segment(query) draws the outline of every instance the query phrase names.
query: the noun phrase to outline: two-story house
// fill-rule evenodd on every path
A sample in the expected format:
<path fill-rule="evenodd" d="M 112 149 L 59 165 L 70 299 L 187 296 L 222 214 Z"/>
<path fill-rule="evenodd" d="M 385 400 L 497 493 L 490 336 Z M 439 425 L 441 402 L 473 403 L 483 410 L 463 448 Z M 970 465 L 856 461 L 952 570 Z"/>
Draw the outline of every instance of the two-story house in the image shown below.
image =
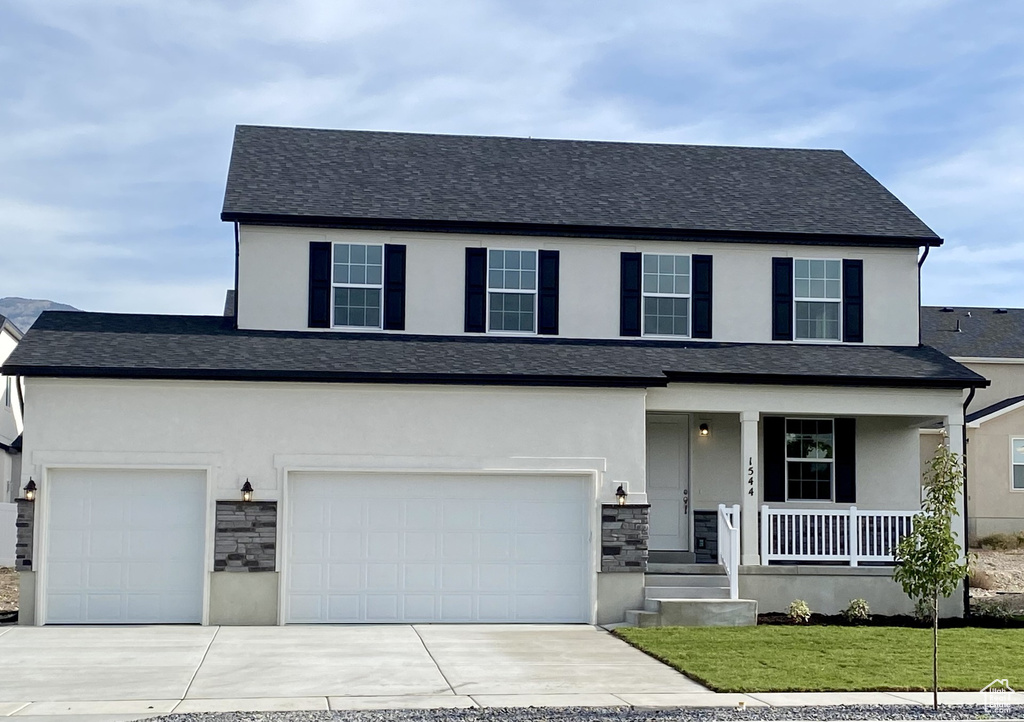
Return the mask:
<path fill-rule="evenodd" d="M 654 624 L 673 601 L 705 600 L 704 618 L 782 609 L 796 597 L 830 613 L 863 596 L 881 614 L 910 608 L 891 576 L 892 547 L 920 505 L 919 428 L 941 422 L 960 451 L 963 391 L 985 379 L 918 341 L 919 251 L 942 240 L 843 152 L 408 134 L 240 126 L 236 132 L 222 217 L 234 227 L 237 266 L 233 317 L 44 313 L 5 368 L 26 378 L 25 482 L 37 485 L 35 502 L 21 502 L 32 558 L 21 559 L 23 620 L 32 623 L 119 623 L 618 622 L 626 618 Z"/>
<path fill-rule="evenodd" d="M 990 380 L 991 386 L 970 392 L 966 401 L 967 450 L 968 536 L 973 540 L 995 533 L 1015 534 L 1024 530 L 1024 308 L 922 307 L 922 340 Z M 922 455 L 926 458 L 936 446 L 936 430 L 928 429 L 922 432 Z"/>

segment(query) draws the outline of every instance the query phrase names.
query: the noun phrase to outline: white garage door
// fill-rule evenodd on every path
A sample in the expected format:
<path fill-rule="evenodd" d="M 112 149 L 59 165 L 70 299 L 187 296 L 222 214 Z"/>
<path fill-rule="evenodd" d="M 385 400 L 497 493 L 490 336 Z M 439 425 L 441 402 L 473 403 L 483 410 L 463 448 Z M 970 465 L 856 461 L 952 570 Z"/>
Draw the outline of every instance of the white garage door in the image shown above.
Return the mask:
<path fill-rule="evenodd" d="M 51 473 L 46 489 L 49 517 L 46 556 L 46 623 L 201 623 L 202 611 L 206 495 L 204 472 L 135 470 L 62 470 Z"/>
<path fill-rule="evenodd" d="M 421 622 L 589 622 L 589 519 L 591 507 L 588 481 L 578 477 L 532 477 L 392 475 L 290 474 L 288 495 L 287 621 L 294 623 Z"/>

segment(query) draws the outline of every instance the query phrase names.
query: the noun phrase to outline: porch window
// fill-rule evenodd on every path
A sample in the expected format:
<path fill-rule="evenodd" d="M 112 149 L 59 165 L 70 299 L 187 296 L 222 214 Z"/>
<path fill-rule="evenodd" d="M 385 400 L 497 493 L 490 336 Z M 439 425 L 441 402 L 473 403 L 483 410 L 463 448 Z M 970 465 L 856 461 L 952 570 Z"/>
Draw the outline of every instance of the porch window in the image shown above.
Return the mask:
<path fill-rule="evenodd" d="M 841 281 L 841 262 L 837 260 L 823 260 L 795 259 L 794 267 L 795 339 L 800 340 L 840 340 L 840 313 L 842 300 Z"/>
<path fill-rule="evenodd" d="M 690 336 L 691 258 L 687 255 L 659 254 L 643 254 L 643 329 L 645 335 Z"/>
<path fill-rule="evenodd" d="M 833 497 L 834 466 L 834 424 L 832 419 L 786 419 L 785 434 L 786 478 L 787 500 L 831 501 Z"/>
<path fill-rule="evenodd" d="M 1024 438 L 1012 438 L 1011 460 L 1012 472 L 1011 482 L 1013 490 L 1024 490 Z"/>
<path fill-rule="evenodd" d="M 333 327 L 382 328 L 383 260 L 383 245 L 335 243 L 333 247 L 333 273 L 332 277 L 333 305 Z"/>

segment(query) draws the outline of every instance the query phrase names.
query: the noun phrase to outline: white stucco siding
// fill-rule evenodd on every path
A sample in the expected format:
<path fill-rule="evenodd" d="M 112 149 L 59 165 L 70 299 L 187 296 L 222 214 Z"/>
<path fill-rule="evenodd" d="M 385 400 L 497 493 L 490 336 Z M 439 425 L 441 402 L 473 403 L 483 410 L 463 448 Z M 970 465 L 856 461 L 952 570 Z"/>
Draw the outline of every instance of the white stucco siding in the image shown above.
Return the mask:
<path fill-rule="evenodd" d="M 460 234 L 397 233 L 332 229 L 240 226 L 238 316 L 241 329 L 307 330 L 308 242 L 323 241 L 405 244 L 407 251 L 406 332 L 429 334 L 461 334 L 464 321 L 465 248 L 470 247 L 559 250 L 560 256 L 559 323 L 561 336 L 576 338 L 618 338 L 620 253 L 710 254 L 714 257 L 713 302 L 714 341 L 771 343 L 771 261 L 773 257 L 860 259 L 864 261 L 865 343 L 879 345 L 916 345 L 918 341 L 917 280 L 916 249 L 831 248 L 756 244 L 663 242 L 659 241 L 629 242 L 611 240 Z"/>
<path fill-rule="evenodd" d="M 278 499 L 285 472 L 298 469 L 555 470 L 589 470 L 602 482 L 598 497 L 613 502 L 615 485 L 624 481 L 631 491 L 642 492 L 644 465 L 644 392 L 640 390 L 578 390 L 323 384 L 123 381 L 30 379 L 27 391 L 29 430 L 25 438 L 23 477 L 42 474 L 43 467 L 82 464 L 96 466 L 177 465 L 210 467 L 215 497 L 232 499 L 247 477 L 257 490 L 257 498 Z"/>

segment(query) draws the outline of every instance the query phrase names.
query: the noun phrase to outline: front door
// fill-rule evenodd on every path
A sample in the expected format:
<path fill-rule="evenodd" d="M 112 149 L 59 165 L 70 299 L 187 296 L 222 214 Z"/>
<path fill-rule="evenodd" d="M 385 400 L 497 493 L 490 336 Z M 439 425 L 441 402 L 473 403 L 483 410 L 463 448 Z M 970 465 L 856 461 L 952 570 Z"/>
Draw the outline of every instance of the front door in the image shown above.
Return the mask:
<path fill-rule="evenodd" d="M 650 549 L 662 551 L 690 551 L 689 516 L 689 485 L 688 472 L 689 418 L 685 416 L 648 417 L 647 426 L 647 474 L 646 485 L 648 500 L 650 504 Z"/>

